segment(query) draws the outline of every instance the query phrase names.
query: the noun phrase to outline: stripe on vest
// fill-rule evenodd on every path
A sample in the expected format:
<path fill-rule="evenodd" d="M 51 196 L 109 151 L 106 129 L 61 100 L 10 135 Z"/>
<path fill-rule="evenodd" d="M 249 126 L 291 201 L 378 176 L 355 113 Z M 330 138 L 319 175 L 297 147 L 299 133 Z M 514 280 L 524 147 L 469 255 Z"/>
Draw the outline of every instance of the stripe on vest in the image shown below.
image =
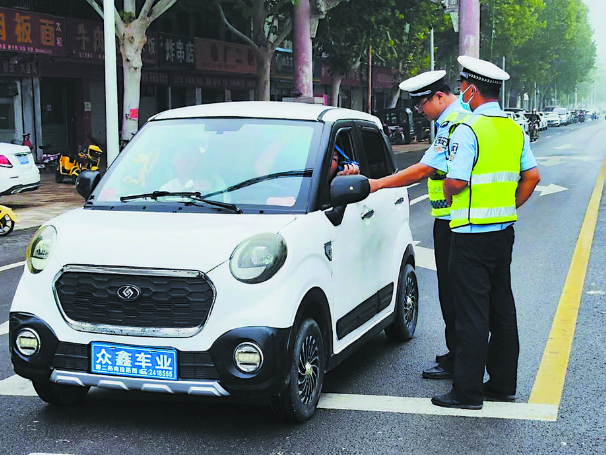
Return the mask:
<path fill-rule="evenodd" d="M 485 208 L 476 208 L 455 210 L 451 210 L 451 215 L 452 219 L 496 219 L 506 217 L 515 216 L 517 212 L 515 206 L 509 207 Z"/>
<path fill-rule="evenodd" d="M 471 175 L 472 184 L 479 184 L 500 183 L 507 182 L 516 183 L 519 181 L 520 177 L 519 173 L 511 172 L 497 172 L 495 173 L 490 173 L 475 175 Z"/>

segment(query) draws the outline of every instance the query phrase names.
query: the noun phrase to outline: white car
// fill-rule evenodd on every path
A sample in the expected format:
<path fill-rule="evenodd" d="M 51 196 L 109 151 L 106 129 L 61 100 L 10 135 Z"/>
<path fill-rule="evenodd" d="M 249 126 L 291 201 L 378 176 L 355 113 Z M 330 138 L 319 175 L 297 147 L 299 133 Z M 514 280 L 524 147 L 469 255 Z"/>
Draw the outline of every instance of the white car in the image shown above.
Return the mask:
<path fill-rule="evenodd" d="M 527 134 L 529 134 L 529 123 L 524 114 L 523 111 L 518 112 L 510 111 L 505 111 L 508 117 L 512 119 L 515 123 L 519 125 L 522 130 Z"/>
<path fill-rule="evenodd" d="M 539 115 L 540 119 L 540 130 L 542 131 L 547 130 L 548 126 L 548 122 L 547 120 L 546 113 L 539 111 L 536 113 Z"/>
<path fill-rule="evenodd" d="M 555 112 L 551 111 L 546 113 L 546 117 L 548 125 L 548 126 L 552 127 L 555 126 L 559 127 L 561 123 L 561 121 L 560 116 Z"/>
<path fill-rule="evenodd" d="M 24 145 L 20 145 L 7 143 L 0 143 L 0 196 L 10 195 L 28 191 L 36 190 L 40 185 L 40 174 L 35 162 L 30 148 Z"/>
<path fill-rule="evenodd" d="M 90 386 L 110 388 L 212 396 L 266 396 L 277 416 L 289 421 L 304 421 L 313 415 L 321 393 L 324 374 L 374 335 L 384 330 L 391 340 L 404 341 L 413 336 L 418 318 L 418 291 L 409 218 L 409 198 L 406 188 L 385 189 L 371 194 L 367 177 L 377 178 L 396 172 L 394 157 L 378 118 L 361 112 L 311 104 L 279 102 L 234 102 L 187 107 L 161 113 L 149 120 L 100 180 L 98 172 L 82 171 L 76 186 L 86 200 L 83 207 L 48 221 L 33 237 L 27 252 L 27 265 L 11 305 L 9 343 L 15 373 L 32 380 L 39 397 L 52 404 L 81 402 Z M 362 175 L 331 176 L 334 168 L 356 161 Z M 96 248 L 73 247 L 96 238 Z"/>

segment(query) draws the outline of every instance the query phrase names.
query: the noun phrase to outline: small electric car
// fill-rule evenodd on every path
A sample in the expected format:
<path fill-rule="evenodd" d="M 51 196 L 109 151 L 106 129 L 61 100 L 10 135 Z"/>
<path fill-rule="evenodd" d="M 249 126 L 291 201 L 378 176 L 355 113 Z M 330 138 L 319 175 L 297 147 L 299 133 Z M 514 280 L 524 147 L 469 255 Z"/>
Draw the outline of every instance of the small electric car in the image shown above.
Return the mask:
<path fill-rule="evenodd" d="M 10 195 L 28 191 L 36 190 L 40 185 L 40 174 L 29 146 L 6 143 L 0 143 L 0 196 Z"/>
<path fill-rule="evenodd" d="M 357 111 L 312 104 L 277 102 L 234 102 L 187 107 L 160 113 L 150 119 L 100 179 L 98 172 L 83 171 L 75 187 L 86 200 L 82 208 L 64 214 L 42 225 L 28 245 L 27 265 L 11 305 L 9 329 L 10 351 L 16 373 L 31 380 L 39 396 L 50 404 L 72 404 L 82 400 L 90 387 L 199 395 L 267 398 L 275 413 L 285 420 L 302 422 L 311 417 L 320 397 L 324 375 L 369 338 L 384 330 L 390 339 L 404 342 L 414 334 L 418 313 L 418 291 L 409 218 L 409 198 L 406 188 L 384 189 L 371 194 L 368 180 L 395 172 L 394 157 L 379 118 Z M 360 175 L 337 175 L 339 167 L 359 165 Z M 98 248 L 72 247 L 93 237 Z"/>

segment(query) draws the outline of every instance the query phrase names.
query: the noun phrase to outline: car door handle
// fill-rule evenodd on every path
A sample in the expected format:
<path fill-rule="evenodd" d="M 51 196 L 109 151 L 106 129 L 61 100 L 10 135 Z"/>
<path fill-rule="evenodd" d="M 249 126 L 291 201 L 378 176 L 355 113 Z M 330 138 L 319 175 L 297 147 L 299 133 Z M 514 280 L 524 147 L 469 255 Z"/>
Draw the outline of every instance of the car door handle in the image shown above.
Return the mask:
<path fill-rule="evenodd" d="M 362 214 L 361 219 L 364 220 L 370 219 L 374 214 L 374 210 L 370 210 Z"/>
<path fill-rule="evenodd" d="M 394 205 L 398 205 L 403 203 L 405 199 L 403 198 L 405 197 L 401 197 L 395 201 L 394 204 Z"/>

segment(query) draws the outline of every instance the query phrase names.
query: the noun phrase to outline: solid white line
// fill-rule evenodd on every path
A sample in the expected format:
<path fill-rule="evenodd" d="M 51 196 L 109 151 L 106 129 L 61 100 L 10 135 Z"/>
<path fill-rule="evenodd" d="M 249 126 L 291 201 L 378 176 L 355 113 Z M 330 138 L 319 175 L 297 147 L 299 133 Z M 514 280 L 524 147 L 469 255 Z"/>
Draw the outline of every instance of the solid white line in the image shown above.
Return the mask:
<path fill-rule="evenodd" d="M 14 375 L 6 379 L 0 381 L 0 395 L 17 396 L 37 396 L 37 395 L 30 380 L 21 377 L 17 375 Z"/>
<path fill-rule="evenodd" d="M 8 333 L 9 327 L 9 322 L 7 321 L 4 323 L 0 324 L 0 335 L 4 335 L 4 334 Z"/>
<path fill-rule="evenodd" d="M 384 412 L 412 414 L 454 416 L 527 420 L 553 421 L 557 420 L 558 407 L 554 405 L 520 403 L 484 402 L 482 410 L 468 410 L 449 408 L 443 408 L 432 404 L 429 398 L 414 398 L 368 395 L 352 395 L 325 393 L 321 397 L 318 407 L 324 409 Z"/>
<path fill-rule="evenodd" d="M 15 268 L 20 267 L 26 264 L 25 260 L 20 262 L 11 264 L 3 266 L 0 266 L 0 272 L 7 270 L 9 270 Z"/>
<path fill-rule="evenodd" d="M 418 197 L 414 199 L 410 202 L 410 206 L 411 205 L 417 204 L 416 203 L 428 198 L 428 194 L 424 194 L 424 195 Z"/>

